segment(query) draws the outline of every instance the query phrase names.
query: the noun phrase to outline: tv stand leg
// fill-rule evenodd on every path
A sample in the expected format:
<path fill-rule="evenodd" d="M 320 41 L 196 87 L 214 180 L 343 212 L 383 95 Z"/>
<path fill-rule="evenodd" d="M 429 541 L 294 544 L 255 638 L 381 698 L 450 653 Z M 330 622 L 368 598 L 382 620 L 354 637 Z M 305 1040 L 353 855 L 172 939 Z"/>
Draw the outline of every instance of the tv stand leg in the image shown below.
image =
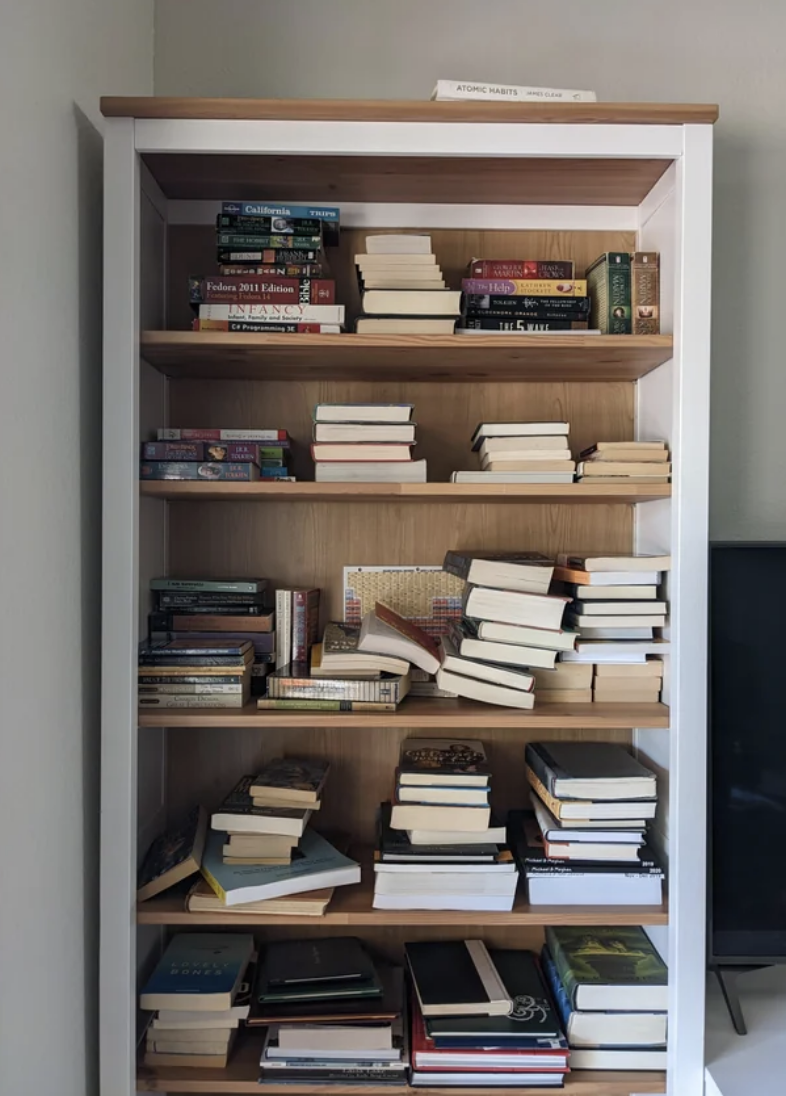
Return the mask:
<path fill-rule="evenodd" d="M 762 969 L 768 964 L 758 964 L 758 965 L 722 967 L 714 964 L 711 969 L 716 976 L 735 1030 L 738 1035 L 748 1035 L 736 982 L 735 975 Z"/>

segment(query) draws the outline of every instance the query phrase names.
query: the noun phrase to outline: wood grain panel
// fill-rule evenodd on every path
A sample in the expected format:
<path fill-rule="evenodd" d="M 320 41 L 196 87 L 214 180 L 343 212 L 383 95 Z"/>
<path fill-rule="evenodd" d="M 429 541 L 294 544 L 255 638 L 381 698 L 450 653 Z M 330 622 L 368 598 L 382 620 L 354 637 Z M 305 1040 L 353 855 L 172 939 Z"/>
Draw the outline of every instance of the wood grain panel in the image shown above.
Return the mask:
<path fill-rule="evenodd" d="M 105 96 L 100 99 L 101 113 L 107 117 L 194 119 L 262 119 L 340 121 L 478 122 L 608 124 L 686 124 L 715 123 L 720 109 L 712 104 L 626 103 L 526 103 L 438 102 L 411 100 L 327 100 L 166 97 L 123 97 Z"/>

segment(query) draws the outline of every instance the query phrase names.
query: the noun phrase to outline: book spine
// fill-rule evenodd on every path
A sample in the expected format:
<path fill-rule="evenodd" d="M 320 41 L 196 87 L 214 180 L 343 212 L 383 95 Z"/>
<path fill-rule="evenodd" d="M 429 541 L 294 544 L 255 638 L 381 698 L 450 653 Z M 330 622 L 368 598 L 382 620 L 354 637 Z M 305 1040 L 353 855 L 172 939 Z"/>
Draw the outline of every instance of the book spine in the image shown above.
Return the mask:
<path fill-rule="evenodd" d="M 204 463 L 192 462 L 158 461 L 156 462 L 142 462 L 140 466 L 140 479 L 144 480 L 233 481 L 253 481 L 259 479 L 259 469 L 254 463 L 229 462 L 225 463 L 213 462 Z"/>
<path fill-rule="evenodd" d="M 237 215 L 249 217 L 275 217 L 316 219 L 322 222 L 338 225 L 340 221 L 340 209 L 336 207 L 311 206 L 256 202 L 249 201 L 239 202 L 224 201 L 222 205 L 221 213 L 225 215 Z"/>
<path fill-rule="evenodd" d="M 660 333 L 660 285 L 659 254 L 655 252 L 636 252 L 633 257 L 631 268 L 632 333 L 636 335 L 654 335 Z"/>
<path fill-rule="evenodd" d="M 583 297 L 587 295 L 587 280 L 569 280 L 565 281 L 553 280 L 491 279 L 464 278 L 461 285 L 462 290 L 465 294 L 512 296 L 536 296 Z"/>
<path fill-rule="evenodd" d="M 224 889 L 203 862 L 200 868 L 201 874 L 217 896 L 226 904 L 227 895 Z"/>
<path fill-rule="evenodd" d="M 243 214 L 228 214 L 222 213 L 217 215 L 216 222 L 217 231 L 238 232 L 249 234 L 269 234 L 274 233 L 278 235 L 321 236 L 322 230 L 322 223 L 318 218 L 296 217 L 285 217 L 280 215 L 254 216 Z"/>
<path fill-rule="evenodd" d="M 217 261 L 221 264 L 251 263 L 262 265 L 284 263 L 308 263 L 320 261 L 321 253 L 317 248 L 297 248 L 290 246 L 283 246 L 279 248 L 262 248 L 258 247 L 242 249 L 230 248 L 219 248 L 217 254 Z"/>
<path fill-rule="evenodd" d="M 138 656 L 138 665 L 143 674 L 145 667 L 155 668 L 160 667 L 168 670 L 177 667 L 195 668 L 194 673 L 200 668 L 213 667 L 226 668 L 227 673 L 234 672 L 241 674 L 246 672 L 247 666 L 246 661 L 235 656 L 215 656 L 202 654 L 190 656 L 171 656 L 167 658 Z"/>
<path fill-rule="evenodd" d="M 471 559 L 456 552 L 448 551 L 443 562 L 443 571 L 454 575 L 467 582 L 471 563 Z"/>
<path fill-rule="evenodd" d="M 311 334 L 330 333 L 339 333 L 338 325 L 303 322 L 279 322 L 257 321 L 227 320 L 205 320 L 195 319 L 192 323 L 192 331 L 215 331 L 253 333 L 307 333 Z"/>
<path fill-rule="evenodd" d="M 630 334 L 632 330 L 631 317 L 631 273 L 630 254 L 621 252 L 612 252 L 600 257 L 588 270 L 587 276 L 591 291 L 591 324 L 603 334 Z"/>
<path fill-rule="evenodd" d="M 279 669 L 288 664 L 290 653 L 291 631 L 291 590 L 277 590 L 275 597 L 276 639 L 276 668 Z"/>
<path fill-rule="evenodd" d="M 151 685 L 147 684 L 139 684 L 138 691 L 139 695 L 161 696 L 166 695 L 226 695 L 243 694 L 244 686 L 241 681 L 231 684 L 213 684 L 173 683 Z"/>
<path fill-rule="evenodd" d="M 547 313 L 556 313 L 555 318 L 587 318 L 590 311 L 590 299 L 587 295 L 583 297 L 537 296 L 518 296 L 494 294 L 466 294 L 462 301 L 462 311 L 515 313 L 517 315 L 531 315 L 535 318 L 543 317 Z"/>
<path fill-rule="evenodd" d="M 291 662 L 306 662 L 308 654 L 306 635 L 307 591 L 295 590 L 292 594 L 292 635 Z"/>
<path fill-rule="evenodd" d="M 204 442 L 143 442 L 141 448 L 141 459 L 149 461 L 195 461 L 200 462 L 206 459 Z"/>
<path fill-rule="evenodd" d="M 318 250 L 322 244 L 321 234 L 297 236 L 282 234 L 264 235 L 249 233 L 218 232 L 216 239 L 218 248 L 232 250 L 252 249 L 256 250 L 267 249 Z"/>
<path fill-rule="evenodd" d="M 157 440 L 192 441 L 205 441 L 216 442 L 221 441 L 258 442 L 270 445 L 288 447 L 290 443 L 287 430 L 267 429 L 252 429 L 204 428 L 173 428 L 157 428 Z"/>
<path fill-rule="evenodd" d="M 259 709 L 296 710 L 316 710 L 346 712 L 359 711 L 395 711 L 397 706 L 394 702 L 369 702 L 348 700 L 272 698 L 268 697 L 258 698 L 257 705 Z"/>
<path fill-rule="evenodd" d="M 289 474 L 289 470 L 284 466 L 265 465 L 261 467 L 259 473 L 260 479 L 267 480 L 271 480 L 276 479 L 280 481 L 294 482 L 296 478 Z"/>
<path fill-rule="evenodd" d="M 176 593 L 178 597 L 202 598 L 206 596 L 212 599 L 220 597 L 230 599 L 257 599 L 261 597 L 267 585 L 266 580 L 227 580 L 181 579 L 168 577 L 153 579 L 149 587 L 155 592 L 166 594 Z"/>
<path fill-rule="evenodd" d="M 219 268 L 219 273 L 223 276 L 249 275 L 267 278 L 273 277 L 288 278 L 322 278 L 326 272 L 324 265 L 320 263 L 282 263 L 277 265 L 237 266 L 224 265 Z"/>
<path fill-rule="evenodd" d="M 239 688 L 242 684 L 242 674 L 212 675 L 201 675 L 197 673 L 184 675 L 152 675 L 141 673 L 138 678 L 139 689 L 140 693 L 143 686 L 176 686 L 175 692 L 185 692 L 189 686 L 207 686 L 209 691 L 222 687 L 231 686 L 233 690 Z"/>
<path fill-rule="evenodd" d="M 587 330 L 589 326 L 588 321 L 542 320 L 531 320 L 519 318 L 508 318 L 482 317 L 466 316 L 461 326 L 470 330 L 484 330 L 518 332 L 539 332 L 581 330 Z"/>
<path fill-rule="evenodd" d="M 224 708 L 243 707 L 244 695 L 178 695 L 159 695 L 155 696 L 139 695 L 138 702 L 140 707 L 156 707 L 162 709 L 191 708 Z"/>
<path fill-rule="evenodd" d="M 561 981 L 555 964 L 547 947 L 544 946 L 541 952 L 541 961 L 542 969 L 562 1024 L 564 1032 L 568 1033 L 571 1011 L 570 1001 Z"/>
<path fill-rule="evenodd" d="M 454 100 L 508 102 L 596 102 L 595 92 L 581 90 L 532 87 L 526 86 L 483 84 L 438 80 L 433 98 L 440 100 Z"/>
<path fill-rule="evenodd" d="M 310 305 L 335 304 L 335 281 L 330 279 L 294 278 L 215 277 L 191 282 L 189 288 L 189 298 L 192 304 L 207 302 L 235 304 L 294 303 Z M 237 317 L 230 311 L 228 318 L 249 318 L 248 314 L 242 313 Z"/>
<path fill-rule="evenodd" d="M 573 279 L 575 274 L 573 261 L 493 260 L 474 260 L 470 263 L 469 272 L 471 277 L 479 279 L 520 279 L 524 280 L 541 279 L 554 280 Z"/>
<path fill-rule="evenodd" d="M 151 461 L 234 462 L 250 462 L 259 465 L 266 459 L 280 459 L 284 452 L 283 448 L 261 446 L 257 443 L 241 442 L 214 443 L 196 442 L 143 442 L 142 447 L 142 459 Z"/>
<path fill-rule="evenodd" d="M 355 680 L 345 679 L 338 680 L 305 678 L 300 679 L 272 677 L 269 682 L 268 694 L 272 699 L 301 700 L 335 700 L 362 701 L 372 703 L 399 703 L 401 699 L 400 679 L 378 680 L 359 679 Z"/>
<path fill-rule="evenodd" d="M 568 957 L 561 945 L 558 938 L 551 927 L 546 926 L 546 945 L 553 962 L 557 976 L 567 998 L 571 1009 L 575 1009 L 576 1005 L 577 982 Z"/>

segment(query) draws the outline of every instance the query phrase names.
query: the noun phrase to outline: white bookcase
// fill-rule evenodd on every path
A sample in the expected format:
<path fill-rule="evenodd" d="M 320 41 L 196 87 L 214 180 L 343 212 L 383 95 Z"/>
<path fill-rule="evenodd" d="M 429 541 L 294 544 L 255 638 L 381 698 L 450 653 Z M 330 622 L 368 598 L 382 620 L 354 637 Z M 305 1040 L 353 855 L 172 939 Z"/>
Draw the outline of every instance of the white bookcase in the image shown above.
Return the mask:
<path fill-rule="evenodd" d="M 135 869 L 150 840 L 195 801 L 212 807 L 243 772 L 281 751 L 330 757 L 334 766 L 323 815 L 369 845 L 375 806 L 388 794 L 400 742 L 408 733 L 469 734 L 487 741 L 501 808 L 522 804 L 524 743 L 539 738 L 580 736 L 626 742 L 657 767 L 663 792 L 656 837 L 668 862 L 667 901 L 656 909 L 543 911 L 520 899 L 511 914 L 375 913 L 367 880 L 354 894 L 338 892 L 324 919 L 244 918 L 260 937 L 353 933 L 392 953 L 406 940 L 477 935 L 521 947 L 538 947 L 545 922 L 645 924 L 671 969 L 668 1075 L 571 1073 L 565 1088 L 589 1096 L 651 1092 L 698 1096 L 703 1090 L 705 959 L 705 660 L 713 107 L 621 104 L 519 105 L 463 103 L 107 99 L 105 158 L 105 273 L 102 840 L 101 863 L 101 1096 L 127 1096 L 134 1091 L 256 1093 L 259 1039 L 241 1041 L 226 1071 L 137 1070 L 137 989 L 171 930 L 241 923 L 224 915 L 189 915 L 171 898 L 135 906 Z M 360 563 L 440 563 L 446 547 L 672 551 L 670 656 L 662 705 L 538 705 L 532 713 L 447 701 L 407 701 L 391 715 L 178 711 L 164 717 L 136 711 L 136 649 L 149 606 L 148 580 L 156 574 L 263 574 L 278 583 L 322 586 L 324 619 L 340 614 L 341 566 Z M 351 260 L 367 229 L 431 230 L 438 257 L 452 281 L 474 253 L 576 260 L 580 268 L 604 250 L 658 250 L 662 265 L 662 335 L 646 337 L 226 335 L 189 332 L 186 275 L 214 269 L 212 222 L 222 198 L 339 204 L 343 238 L 333 264 L 341 300 L 355 300 Z M 432 483 L 410 486 L 313 484 L 302 461 L 297 484 L 138 484 L 139 441 L 160 425 L 280 426 L 305 444 L 313 402 L 350 399 L 412 400 Z M 449 471 L 470 466 L 470 429 L 482 418 L 568 418 L 575 448 L 604 439 L 667 438 L 675 468 L 671 488 L 639 486 L 481 487 L 450 485 Z"/>

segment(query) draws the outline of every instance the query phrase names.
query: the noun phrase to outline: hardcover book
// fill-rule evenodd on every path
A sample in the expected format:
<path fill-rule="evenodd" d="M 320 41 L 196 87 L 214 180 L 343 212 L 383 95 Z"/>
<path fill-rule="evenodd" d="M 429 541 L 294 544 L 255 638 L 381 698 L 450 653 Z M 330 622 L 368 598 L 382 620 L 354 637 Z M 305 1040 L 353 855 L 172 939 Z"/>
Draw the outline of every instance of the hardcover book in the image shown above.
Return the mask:
<path fill-rule="evenodd" d="M 354 937 L 335 937 L 326 939 L 302 940 L 286 940 L 269 944 L 263 957 L 264 967 L 263 980 L 269 988 L 336 981 L 347 982 L 367 982 L 375 980 L 376 973 L 373 963 L 360 941 Z"/>
<path fill-rule="evenodd" d="M 401 785 L 412 786 L 474 787 L 485 788 L 491 779 L 483 742 L 472 740 L 433 739 L 411 738 L 404 741 L 401 748 L 399 768 L 399 781 Z"/>
<path fill-rule="evenodd" d="M 590 324 L 604 334 L 632 334 L 631 309 L 631 264 L 630 255 L 625 252 L 609 252 L 600 256 L 587 270 L 587 283 L 590 293 L 591 301 Z"/>
<path fill-rule="evenodd" d="M 208 821 L 207 811 L 199 805 L 191 811 L 182 826 L 167 831 L 155 840 L 148 850 L 138 874 L 137 885 L 137 901 L 142 902 L 171 887 L 199 871 L 203 853 Z"/>
<path fill-rule="evenodd" d="M 525 761 L 551 795 L 559 799 L 619 800 L 653 799 L 657 792 L 656 776 L 622 746 L 605 742 L 554 741 L 546 743 L 528 743 L 525 752 Z"/>
<path fill-rule="evenodd" d="M 235 995 L 239 988 L 255 947 L 253 935 L 230 933 L 188 933 L 174 935 L 140 996 L 140 1007 L 146 1010 L 169 1009 L 184 1009 L 198 1011 L 215 1011 L 232 1007 Z"/>
<path fill-rule="evenodd" d="M 577 1009 L 621 1011 L 632 1010 L 666 1010 L 668 1006 L 668 972 L 665 964 L 643 929 L 638 926 L 594 927 L 590 929 L 572 926 L 556 927 L 546 926 L 546 943 L 572 1007 Z"/>
<path fill-rule="evenodd" d="M 423 1017 L 472 1015 L 507 1016 L 512 1008 L 512 1000 L 483 942 L 479 940 L 433 941 L 405 943 L 406 956 Z"/>

